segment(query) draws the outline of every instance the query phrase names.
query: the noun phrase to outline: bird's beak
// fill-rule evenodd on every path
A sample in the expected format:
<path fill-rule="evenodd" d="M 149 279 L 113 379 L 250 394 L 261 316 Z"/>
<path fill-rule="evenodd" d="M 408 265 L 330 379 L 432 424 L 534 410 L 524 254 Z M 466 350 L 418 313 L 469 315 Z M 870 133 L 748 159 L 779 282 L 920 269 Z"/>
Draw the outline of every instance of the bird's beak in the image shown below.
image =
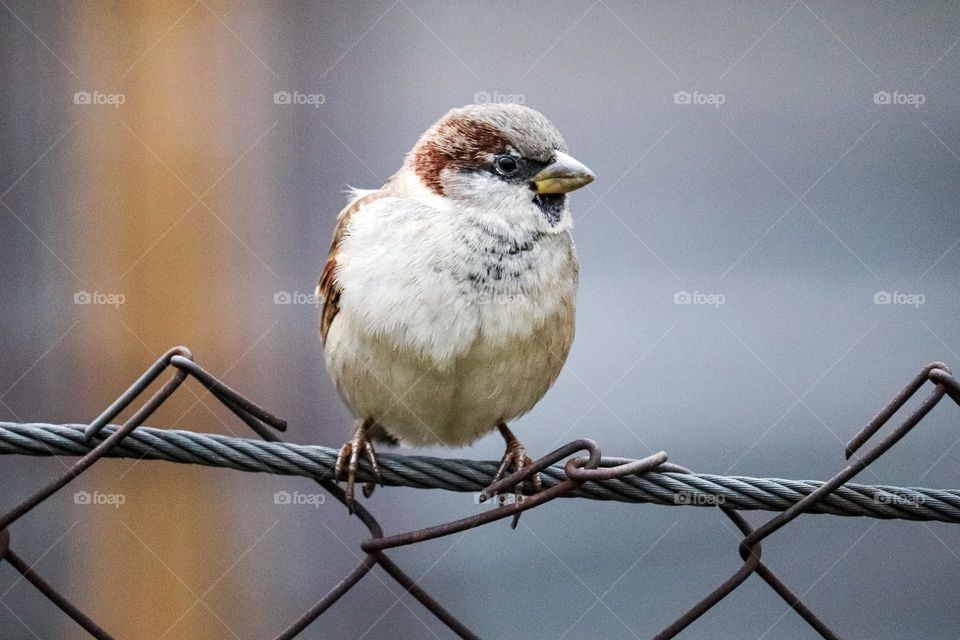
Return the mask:
<path fill-rule="evenodd" d="M 538 194 L 557 194 L 571 192 L 592 182 L 595 176 L 591 170 L 577 160 L 565 153 L 557 151 L 555 161 L 532 178 L 531 185 Z"/>

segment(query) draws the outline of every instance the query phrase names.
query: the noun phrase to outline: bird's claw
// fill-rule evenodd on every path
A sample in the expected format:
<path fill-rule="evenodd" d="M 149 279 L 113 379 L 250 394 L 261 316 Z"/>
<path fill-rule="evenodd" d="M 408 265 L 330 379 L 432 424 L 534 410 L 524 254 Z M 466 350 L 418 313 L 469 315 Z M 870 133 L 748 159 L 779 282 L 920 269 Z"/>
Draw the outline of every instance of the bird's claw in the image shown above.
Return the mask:
<path fill-rule="evenodd" d="M 491 484 L 498 482 L 505 476 L 519 471 L 533 464 L 533 460 L 526 454 L 525 448 L 515 437 L 507 438 L 507 447 L 497 471 Z M 533 483 L 534 493 L 539 493 L 542 489 L 542 480 L 539 472 L 535 472 L 529 479 Z M 524 500 L 523 488 L 523 481 L 514 486 L 514 500 L 517 504 Z M 516 528 L 520 516 L 517 512 L 512 521 L 511 528 Z M 505 495 L 501 493 L 498 497 L 499 505 L 504 505 L 506 501 Z"/>
<path fill-rule="evenodd" d="M 365 455 L 370 465 L 373 475 L 382 486 L 382 479 L 374 448 L 364 429 L 358 429 L 352 439 L 343 444 L 339 451 L 334 470 L 334 479 L 339 482 L 342 478 L 344 467 L 347 473 L 347 485 L 345 491 L 345 499 L 349 512 L 353 513 L 356 474 L 359 467 L 360 455 Z M 371 480 L 363 484 L 363 495 L 369 499 L 375 488 L 375 482 Z"/>

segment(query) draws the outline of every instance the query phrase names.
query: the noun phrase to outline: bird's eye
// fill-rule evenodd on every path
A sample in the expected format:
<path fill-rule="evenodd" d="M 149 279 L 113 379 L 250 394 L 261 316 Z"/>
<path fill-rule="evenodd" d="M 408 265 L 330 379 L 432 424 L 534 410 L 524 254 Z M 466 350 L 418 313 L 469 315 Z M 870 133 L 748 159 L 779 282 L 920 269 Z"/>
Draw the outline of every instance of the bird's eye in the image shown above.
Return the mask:
<path fill-rule="evenodd" d="M 508 176 L 512 175 L 517 171 L 518 165 L 516 158 L 508 154 L 497 156 L 494 163 L 496 169 L 501 175 Z"/>

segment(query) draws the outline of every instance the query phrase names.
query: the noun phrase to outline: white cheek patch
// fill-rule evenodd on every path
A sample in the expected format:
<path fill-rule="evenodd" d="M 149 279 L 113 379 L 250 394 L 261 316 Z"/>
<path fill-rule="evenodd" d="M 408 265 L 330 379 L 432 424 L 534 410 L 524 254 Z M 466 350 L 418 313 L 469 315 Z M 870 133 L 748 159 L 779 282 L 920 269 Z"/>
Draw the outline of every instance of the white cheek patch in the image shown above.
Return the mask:
<path fill-rule="evenodd" d="M 469 211 L 469 215 L 495 228 L 505 228 L 507 233 L 525 234 L 538 232 L 549 233 L 568 233 L 572 227 L 572 218 L 566 206 L 552 221 L 534 201 L 535 193 L 526 184 L 507 182 L 488 172 L 456 172 L 446 169 L 443 174 L 445 193 L 455 206 Z"/>

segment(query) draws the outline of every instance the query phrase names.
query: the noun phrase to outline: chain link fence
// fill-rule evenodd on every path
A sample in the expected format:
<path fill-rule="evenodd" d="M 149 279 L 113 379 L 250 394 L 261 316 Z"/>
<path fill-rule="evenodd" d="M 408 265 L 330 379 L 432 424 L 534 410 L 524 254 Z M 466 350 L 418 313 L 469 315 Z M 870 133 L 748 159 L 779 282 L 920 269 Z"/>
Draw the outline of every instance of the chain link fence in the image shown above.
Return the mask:
<path fill-rule="evenodd" d="M 672 639 L 755 573 L 824 639 L 840 638 L 763 562 L 761 542 L 805 513 L 960 523 L 960 490 L 854 484 L 849 481 L 900 441 L 947 395 L 960 405 L 960 384 L 943 362 L 927 364 L 846 446 L 847 466 L 825 482 L 698 474 L 669 462 L 664 451 L 639 460 L 602 456 L 598 444 L 588 439 L 575 440 L 542 457 L 533 464 L 492 484 L 498 462 L 379 454 L 383 484 L 479 493 L 481 502 L 520 488 L 520 498 L 472 516 L 407 532 L 387 535 L 371 512 L 356 502 L 353 513 L 365 525 L 371 536 L 359 543 L 363 560 L 275 639 L 296 638 L 377 565 L 460 638 L 480 638 L 477 632 L 447 610 L 388 556 L 387 550 L 417 544 L 509 518 L 559 497 L 715 508 L 732 521 L 744 536 L 738 550 L 743 562 L 740 568 L 655 636 L 654 640 Z M 338 450 L 325 447 L 287 444 L 276 433 L 286 430 L 286 423 L 238 393 L 194 362 L 189 348 L 177 347 L 165 353 L 90 425 L 0 423 L 0 454 L 80 457 L 68 470 L 0 516 L 0 556 L 42 594 L 96 639 L 115 637 L 68 600 L 12 549 L 9 527 L 103 457 L 158 460 L 312 478 L 341 503 L 346 496 L 332 476 Z M 141 426 L 191 376 L 257 434 L 258 440 L 174 430 L 162 430 Z M 932 388 L 902 421 L 882 437 L 875 435 L 926 385 Z M 172 374 L 119 427 L 109 424 L 146 392 L 170 368 Z M 749 525 L 739 511 L 758 510 L 780 512 L 755 529 Z M 368 461 L 361 461 L 359 483 L 373 479 Z M 530 478 L 540 471 L 543 489 L 535 493 Z"/>

